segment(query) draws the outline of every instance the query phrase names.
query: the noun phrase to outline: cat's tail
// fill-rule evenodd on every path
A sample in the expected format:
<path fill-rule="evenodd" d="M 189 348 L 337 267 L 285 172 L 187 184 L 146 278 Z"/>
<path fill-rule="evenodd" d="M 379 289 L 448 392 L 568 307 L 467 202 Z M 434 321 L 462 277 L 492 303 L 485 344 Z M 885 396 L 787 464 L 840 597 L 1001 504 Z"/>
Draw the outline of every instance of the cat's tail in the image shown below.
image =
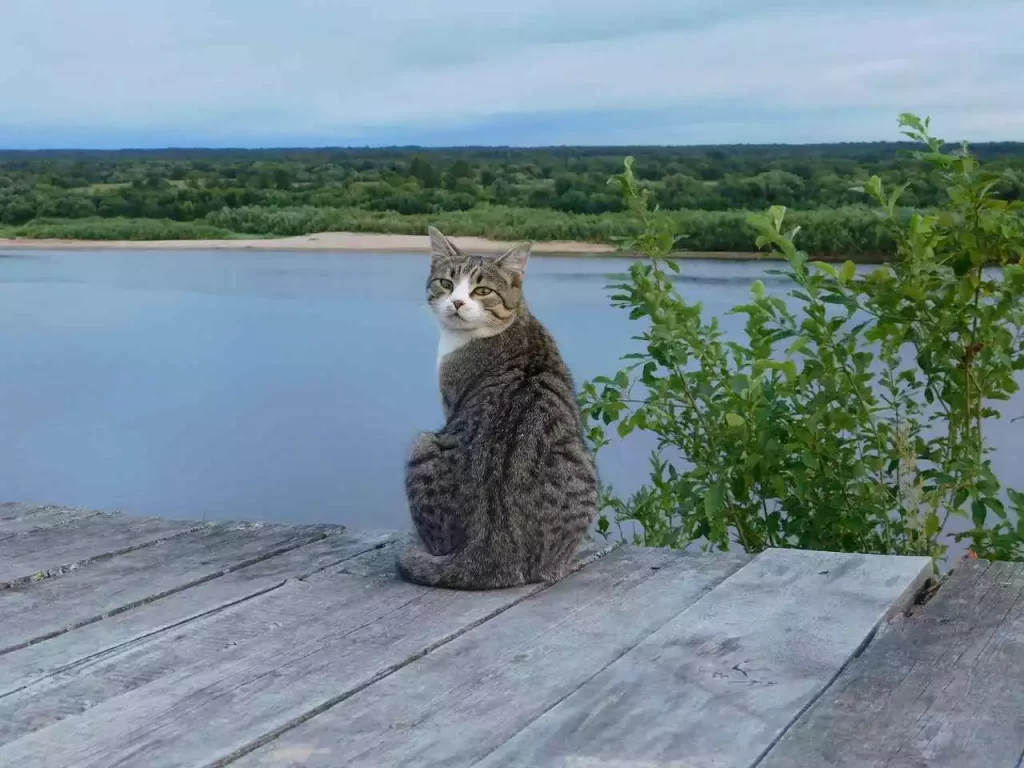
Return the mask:
<path fill-rule="evenodd" d="M 497 589 L 525 584 L 521 575 L 505 572 L 495 567 L 492 558 L 488 557 L 482 547 L 472 545 L 447 555 L 432 555 L 417 537 L 406 545 L 397 557 L 397 565 L 400 575 L 408 581 L 427 586 L 455 589 L 474 590 Z"/>

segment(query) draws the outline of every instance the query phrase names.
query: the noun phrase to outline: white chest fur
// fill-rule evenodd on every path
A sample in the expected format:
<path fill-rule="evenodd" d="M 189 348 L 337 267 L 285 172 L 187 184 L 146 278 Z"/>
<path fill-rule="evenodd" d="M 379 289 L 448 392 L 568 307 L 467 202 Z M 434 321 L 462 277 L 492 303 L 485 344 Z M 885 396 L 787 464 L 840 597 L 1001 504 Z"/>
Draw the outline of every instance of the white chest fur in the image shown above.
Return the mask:
<path fill-rule="evenodd" d="M 470 332 L 461 332 L 442 327 L 440 333 L 438 346 L 437 367 L 440 368 L 444 358 L 463 346 L 470 341 L 473 337 Z"/>

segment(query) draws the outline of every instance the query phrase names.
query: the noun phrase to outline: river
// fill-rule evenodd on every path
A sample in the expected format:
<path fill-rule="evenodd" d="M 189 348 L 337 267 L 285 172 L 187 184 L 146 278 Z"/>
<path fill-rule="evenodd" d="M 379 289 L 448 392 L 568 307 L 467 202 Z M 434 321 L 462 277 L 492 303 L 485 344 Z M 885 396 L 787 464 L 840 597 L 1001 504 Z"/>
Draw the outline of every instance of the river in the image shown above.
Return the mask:
<path fill-rule="evenodd" d="M 392 528 L 407 526 L 402 480 L 404 452 L 416 431 L 441 425 L 435 370 L 436 330 L 422 297 L 428 262 L 426 254 L 229 251 L 14 251 L 0 252 L 0 500 L 65 504 L 168 517 L 341 523 L 356 527 Z M 577 381 L 617 370 L 620 355 L 637 350 L 629 338 L 637 331 L 624 312 L 610 307 L 605 285 L 629 264 L 619 258 L 533 257 L 524 287 L 532 310 L 553 332 Z M 695 261 L 684 263 L 679 289 L 719 316 L 728 334 L 741 332 L 743 320 L 723 313 L 748 298 L 751 281 L 762 277 L 771 292 L 785 289 L 766 276 L 763 262 Z M 601 456 L 601 474 L 620 491 L 634 490 L 647 476 L 650 441 L 642 438 L 614 446 Z M 1007 418 L 990 429 L 998 472 L 1009 477 L 1024 444 L 1024 423 L 1010 424 Z M 1024 412 L 1021 395 L 1003 409 L 1008 417 Z"/>

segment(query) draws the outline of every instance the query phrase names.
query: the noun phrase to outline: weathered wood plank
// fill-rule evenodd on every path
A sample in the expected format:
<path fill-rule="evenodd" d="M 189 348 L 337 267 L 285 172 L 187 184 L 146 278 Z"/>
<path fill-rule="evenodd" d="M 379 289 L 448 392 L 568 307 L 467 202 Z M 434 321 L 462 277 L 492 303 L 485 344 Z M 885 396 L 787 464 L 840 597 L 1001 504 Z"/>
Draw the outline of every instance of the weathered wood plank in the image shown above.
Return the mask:
<path fill-rule="evenodd" d="M 194 693 L 190 683 L 205 672 L 204 683 L 209 684 L 225 673 L 221 668 L 234 665 L 242 675 L 253 664 L 265 663 L 299 646 L 308 651 L 310 642 L 327 643 L 409 602 L 420 595 L 412 590 L 364 589 L 366 578 L 345 577 L 314 587 L 309 581 L 289 581 L 275 589 L 193 621 L 170 632 L 132 642 L 0 700 L 0 745 L 40 728 L 85 713 L 85 719 L 106 702 L 117 708 L 119 696 L 165 681 L 164 696 L 172 699 Z M 386 586 L 388 581 L 381 567 L 377 576 L 368 583 Z M 120 717 L 130 718 L 141 710 L 130 705 Z M 96 724 L 93 740 L 106 729 Z M 7 759 L 4 748 L 0 748 L 0 765 Z M 372 554 L 363 556 L 373 562 L 383 562 Z"/>
<path fill-rule="evenodd" d="M 166 637 L 141 642 L 113 652 L 66 679 L 50 681 L 44 690 L 26 689 L 0 700 L 0 743 L 0 763 L 27 768 L 58 765 L 91 766 L 133 765 L 142 756 L 149 767 L 205 764 L 248 747 L 266 736 L 302 721 L 542 589 L 542 585 L 483 593 L 431 590 L 396 580 L 392 547 L 364 557 L 373 567 L 345 565 L 301 581 L 290 581 L 281 588 L 188 625 Z"/>
<path fill-rule="evenodd" d="M 872 766 L 900 768 L 1016 768 L 1024 756 L 1024 564 L 962 562 L 932 600 L 908 617 L 897 617 L 806 714 L 797 721 L 762 763 L 764 768 L 858 768 Z"/>
<path fill-rule="evenodd" d="M 254 523 L 216 524 L 187 536 L 179 536 L 117 556 L 88 563 L 66 577 L 26 583 L 0 592 L 0 655 L 23 646 L 103 618 L 145 602 L 200 583 L 241 567 L 339 532 L 339 526 L 289 526 Z"/>
<path fill-rule="evenodd" d="M 39 578 L 61 574 L 102 557 L 123 553 L 180 535 L 208 527 L 207 523 L 191 521 L 173 521 L 151 518 L 104 515 L 96 515 L 52 527 L 40 529 L 0 540 L 0 589 Z"/>
<path fill-rule="evenodd" d="M 520 604 L 294 729 L 232 765 L 241 767 L 286 768 L 301 754 L 303 766 L 442 766 L 449 768 L 472 765 L 698 599 L 749 560 L 745 555 L 688 555 L 667 550 L 631 549 L 596 564 Z"/>
<path fill-rule="evenodd" d="M 188 622 L 280 587 L 289 579 L 302 579 L 324 569 L 333 567 L 395 539 L 392 532 L 356 532 L 346 531 L 269 558 L 190 588 L 78 628 L 73 631 L 21 649 L 0 657 L 0 698 L 59 672 L 70 672 L 119 647 L 178 628 Z"/>
<path fill-rule="evenodd" d="M 0 504 L 0 521 L 15 519 L 32 510 L 45 505 L 32 504 L 20 502 L 4 502 Z"/>
<path fill-rule="evenodd" d="M 932 567 L 926 558 L 893 558 L 773 549 L 762 554 L 483 759 L 478 766 L 651 765 L 684 765 L 696 768 L 752 766 L 805 707 L 821 693 L 894 607 L 909 601 Z"/>
<path fill-rule="evenodd" d="M 87 517 L 92 517 L 100 513 L 93 510 L 46 505 L 5 504 L 0 507 L 0 540 L 19 534 L 63 524 L 69 522 Z"/>

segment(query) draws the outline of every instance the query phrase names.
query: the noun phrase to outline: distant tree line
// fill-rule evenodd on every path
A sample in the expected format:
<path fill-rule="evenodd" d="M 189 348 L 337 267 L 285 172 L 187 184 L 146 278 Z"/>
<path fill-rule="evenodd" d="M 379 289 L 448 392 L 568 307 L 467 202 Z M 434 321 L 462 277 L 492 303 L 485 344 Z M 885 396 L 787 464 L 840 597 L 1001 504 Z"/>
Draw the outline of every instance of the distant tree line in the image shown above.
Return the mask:
<path fill-rule="evenodd" d="M 201 237 L 229 236 L 233 233 L 291 235 L 331 229 L 420 233 L 428 220 L 446 224 L 454 234 L 601 241 L 623 233 L 622 198 L 606 181 L 620 170 L 623 156 L 634 155 L 636 174 L 660 207 L 675 212 L 693 250 L 748 250 L 752 241 L 744 212 L 781 204 L 797 212 L 805 227 L 803 246 L 812 252 L 867 253 L 885 245 L 885 236 L 854 186 L 875 174 L 889 187 L 907 183 L 902 205 L 926 209 L 942 204 L 945 193 L 934 181 L 932 169 L 904 153 L 910 145 L 895 143 L 687 147 L 614 147 L 395 149 L 208 150 L 0 152 L 0 224 L 5 234 L 107 238 Z M 995 194 L 1010 201 L 1024 197 L 1024 143 L 993 143 L 974 147 L 989 169 L 1002 173 Z"/>

